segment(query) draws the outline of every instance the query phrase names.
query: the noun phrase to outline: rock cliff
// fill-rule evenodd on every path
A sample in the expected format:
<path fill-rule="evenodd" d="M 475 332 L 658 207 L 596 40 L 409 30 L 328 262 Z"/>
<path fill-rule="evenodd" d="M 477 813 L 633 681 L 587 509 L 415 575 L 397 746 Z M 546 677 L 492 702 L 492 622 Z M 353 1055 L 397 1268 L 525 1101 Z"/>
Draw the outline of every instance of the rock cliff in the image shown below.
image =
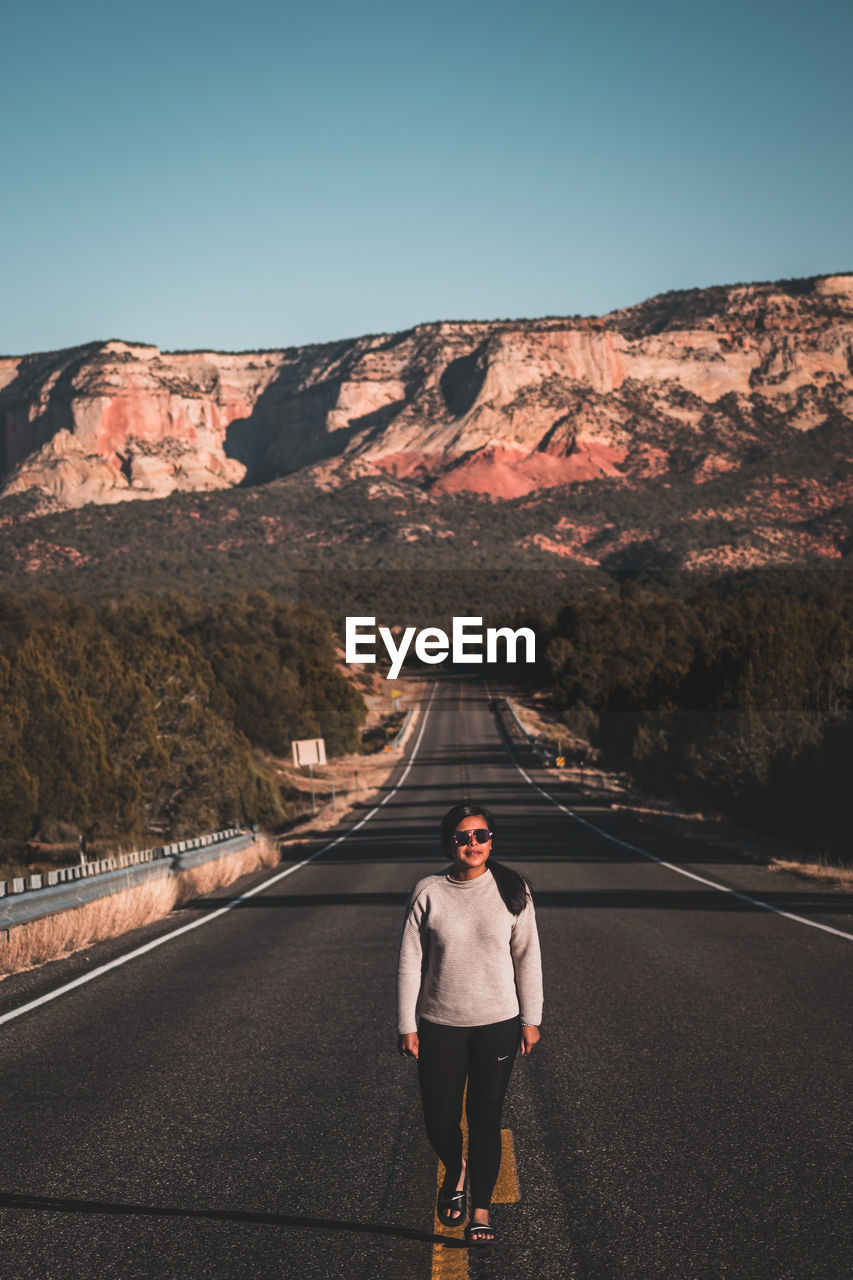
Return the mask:
<path fill-rule="evenodd" d="M 600 318 L 425 324 L 403 333 L 263 353 L 163 353 L 156 347 L 111 341 L 54 353 L 0 359 L 0 471 L 4 495 L 34 490 L 44 510 L 265 482 L 306 469 L 324 490 L 360 476 L 385 473 L 413 481 L 436 494 L 472 491 L 507 498 L 601 476 L 635 482 L 674 471 L 701 482 L 739 467 L 755 448 L 767 450 L 829 422 L 849 429 L 853 415 L 853 275 L 833 275 L 814 279 L 674 292 Z M 845 429 L 838 437 L 853 449 L 853 433 Z"/>

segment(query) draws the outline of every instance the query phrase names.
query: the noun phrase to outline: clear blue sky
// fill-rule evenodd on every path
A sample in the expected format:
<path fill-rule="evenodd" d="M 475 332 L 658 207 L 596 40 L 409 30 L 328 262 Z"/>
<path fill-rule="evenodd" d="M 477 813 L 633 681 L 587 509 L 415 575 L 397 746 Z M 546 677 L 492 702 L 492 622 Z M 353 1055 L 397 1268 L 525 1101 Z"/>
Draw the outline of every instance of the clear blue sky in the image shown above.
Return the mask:
<path fill-rule="evenodd" d="M 175 347 L 273 347 L 399 329 L 428 320 L 602 313 L 669 289 L 853 269 L 853 9 L 848 0 L 743 0 L 586 3 L 504 0 L 322 2 L 154 0 L 145 5 L 34 2 L 6 7 L 0 113 L 3 135 L 1 352 L 22 353 L 115 336 Z"/>

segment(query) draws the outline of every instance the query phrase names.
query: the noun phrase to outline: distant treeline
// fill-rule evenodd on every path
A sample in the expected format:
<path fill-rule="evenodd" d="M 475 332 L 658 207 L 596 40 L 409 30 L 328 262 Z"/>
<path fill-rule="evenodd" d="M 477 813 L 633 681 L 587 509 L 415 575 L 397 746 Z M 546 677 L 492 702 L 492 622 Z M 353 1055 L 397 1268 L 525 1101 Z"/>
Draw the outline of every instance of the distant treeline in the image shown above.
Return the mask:
<path fill-rule="evenodd" d="M 322 585 L 336 629 L 347 612 L 376 614 L 378 622 L 449 626 L 451 613 L 482 614 L 487 625 L 532 625 L 538 637 L 537 665 L 506 667 L 504 676 L 547 689 L 567 729 L 600 750 L 610 766 L 626 771 L 637 785 L 695 807 L 716 807 L 810 843 L 816 856 L 851 857 L 845 799 L 853 756 L 853 591 L 822 583 L 809 590 L 807 574 L 772 576 L 762 583 L 695 581 L 679 576 L 664 585 L 586 581 L 584 589 L 562 591 L 559 609 L 549 603 L 561 585 L 543 573 L 519 579 L 496 571 L 407 573 L 389 571 L 298 575 L 303 596 Z M 358 748 L 363 701 L 335 667 L 334 639 L 329 621 L 305 605 L 288 604 L 260 591 L 204 602 L 177 596 L 129 599 L 91 607 L 57 594 L 0 595 L 0 838 L 13 842 L 72 833 L 174 836 L 253 818 L 270 825 L 287 816 L 287 796 L 262 762 L 262 753 L 287 754 L 293 737 L 324 736 L 331 754 Z M 525 612 L 511 612 L 521 597 L 529 601 Z"/>
<path fill-rule="evenodd" d="M 259 592 L 207 605 L 179 597 L 114 602 L 96 610 L 56 594 L 0 595 L 0 836 L 7 845 L 33 837 L 56 838 L 70 833 L 179 836 L 255 819 L 269 826 L 287 816 L 286 796 L 251 748 L 289 755 L 291 738 L 324 736 L 330 755 L 357 749 L 365 709 L 362 699 L 335 667 L 334 641 L 328 622 L 307 608 L 291 606 Z"/>
<path fill-rule="evenodd" d="M 853 773 L 853 594 L 825 592 L 795 599 L 749 592 L 726 595 L 707 588 L 687 599 L 629 585 L 618 591 L 592 594 L 565 605 L 556 615 L 529 617 L 540 634 L 542 658 L 532 679 L 548 688 L 566 726 L 601 749 L 611 766 L 626 770 L 639 785 L 697 806 L 712 805 L 811 843 L 816 856 L 829 852 L 850 861 L 851 849 L 847 796 Z M 507 668 L 518 678 L 524 668 Z"/>

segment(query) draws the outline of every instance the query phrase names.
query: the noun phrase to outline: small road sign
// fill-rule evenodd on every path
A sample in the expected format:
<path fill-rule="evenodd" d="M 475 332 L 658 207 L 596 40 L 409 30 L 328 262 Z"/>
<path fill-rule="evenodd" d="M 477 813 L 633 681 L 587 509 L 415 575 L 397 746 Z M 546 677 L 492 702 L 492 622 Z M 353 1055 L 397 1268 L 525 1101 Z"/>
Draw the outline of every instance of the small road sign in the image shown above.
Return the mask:
<path fill-rule="evenodd" d="M 292 744 L 294 764 L 298 767 L 313 765 L 323 765 L 327 764 L 324 738 L 305 740 L 293 740 Z"/>

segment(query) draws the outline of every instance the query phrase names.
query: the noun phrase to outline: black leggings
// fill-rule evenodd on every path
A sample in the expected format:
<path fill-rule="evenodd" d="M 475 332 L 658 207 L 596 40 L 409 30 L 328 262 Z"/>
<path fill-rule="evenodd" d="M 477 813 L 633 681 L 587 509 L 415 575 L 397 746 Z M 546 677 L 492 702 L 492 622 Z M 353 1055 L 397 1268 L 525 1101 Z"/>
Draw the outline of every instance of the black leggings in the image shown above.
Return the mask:
<path fill-rule="evenodd" d="M 468 1124 L 468 1164 L 472 1208 L 488 1209 L 500 1167 L 501 1153 L 500 1121 L 503 1103 L 520 1040 L 520 1016 L 505 1021 L 475 1027 L 457 1027 L 433 1023 L 421 1018 L 418 1025 L 419 1046 L 418 1073 L 428 1138 L 446 1169 L 445 1186 L 455 1187 L 462 1167 L 462 1135 L 460 1126 L 463 1094 L 467 1077 L 466 1113 Z"/>

